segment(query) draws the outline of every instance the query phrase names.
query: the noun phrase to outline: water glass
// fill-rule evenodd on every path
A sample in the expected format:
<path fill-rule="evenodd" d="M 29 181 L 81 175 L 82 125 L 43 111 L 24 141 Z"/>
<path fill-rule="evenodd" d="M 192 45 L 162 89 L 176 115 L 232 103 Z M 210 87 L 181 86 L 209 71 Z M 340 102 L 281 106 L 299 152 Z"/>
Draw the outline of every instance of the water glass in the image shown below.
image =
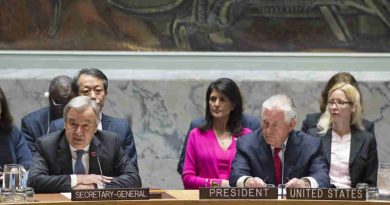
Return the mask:
<path fill-rule="evenodd" d="M 3 175 L 3 180 L 2 191 L 8 192 L 7 191 L 15 192 L 16 189 L 18 189 L 22 188 L 22 166 L 17 164 L 6 164 L 5 166 L 4 164 Z"/>
<path fill-rule="evenodd" d="M 377 187 L 369 187 L 368 190 L 368 199 L 373 200 L 374 200 L 378 199 L 379 195 L 379 191 Z"/>
<path fill-rule="evenodd" d="M 379 190 L 379 194 L 382 195 L 390 196 L 390 163 L 380 163 L 379 166 L 377 178 L 377 186 Z"/>
<path fill-rule="evenodd" d="M 14 198 L 14 202 L 26 202 L 27 197 L 25 192 L 24 189 L 18 189 L 15 191 Z"/>
<path fill-rule="evenodd" d="M 26 201 L 29 202 L 34 202 L 34 195 L 35 193 L 33 188 L 31 187 L 26 187 L 25 186 L 24 191 L 26 195 Z"/>
<path fill-rule="evenodd" d="M 5 191 L 3 189 L 0 195 L 1 196 L 0 199 L 1 203 L 13 203 L 14 201 L 14 199 L 15 193 L 11 191 Z"/>

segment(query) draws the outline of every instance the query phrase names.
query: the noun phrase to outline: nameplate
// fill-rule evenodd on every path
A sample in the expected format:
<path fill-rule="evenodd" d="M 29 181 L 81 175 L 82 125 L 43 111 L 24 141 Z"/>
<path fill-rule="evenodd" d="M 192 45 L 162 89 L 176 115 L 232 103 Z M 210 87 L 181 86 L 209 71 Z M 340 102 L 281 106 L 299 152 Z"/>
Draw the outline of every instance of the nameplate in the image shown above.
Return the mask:
<path fill-rule="evenodd" d="M 150 199 L 149 190 L 149 188 L 138 188 L 136 189 L 105 189 L 83 190 L 72 190 L 71 193 L 71 200 L 74 201 L 89 201 L 110 200 L 146 200 Z"/>
<path fill-rule="evenodd" d="M 302 188 L 287 188 L 287 193 L 286 198 L 288 199 L 317 200 L 366 200 L 366 190 L 360 189 L 338 189 L 334 188 L 326 189 Z"/>
<path fill-rule="evenodd" d="M 277 199 L 278 197 L 278 192 L 277 188 L 200 188 L 199 191 L 199 198 L 202 199 Z"/>

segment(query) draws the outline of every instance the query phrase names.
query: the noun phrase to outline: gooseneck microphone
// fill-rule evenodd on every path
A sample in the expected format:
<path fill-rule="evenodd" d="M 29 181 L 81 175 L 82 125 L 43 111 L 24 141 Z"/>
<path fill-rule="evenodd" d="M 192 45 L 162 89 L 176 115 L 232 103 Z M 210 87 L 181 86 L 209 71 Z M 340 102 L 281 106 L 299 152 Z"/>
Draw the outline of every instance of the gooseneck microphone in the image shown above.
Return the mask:
<path fill-rule="evenodd" d="M 93 151 L 92 153 L 91 151 L 91 156 L 96 157 L 97 159 L 100 173 L 102 182 L 103 184 L 103 189 L 105 186 L 105 184 L 102 171 L 101 165 L 99 157 L 95 151 Z"/>
<path fill-rule="evenodd" d="M 282 152 L 282 160 L 281 158 L 282 165 L 282 169 L 281 180 L 281 184 L 284 184 L 284 161 L 285 149 L 286 147 L 283 143 L 280 148 Z"/>

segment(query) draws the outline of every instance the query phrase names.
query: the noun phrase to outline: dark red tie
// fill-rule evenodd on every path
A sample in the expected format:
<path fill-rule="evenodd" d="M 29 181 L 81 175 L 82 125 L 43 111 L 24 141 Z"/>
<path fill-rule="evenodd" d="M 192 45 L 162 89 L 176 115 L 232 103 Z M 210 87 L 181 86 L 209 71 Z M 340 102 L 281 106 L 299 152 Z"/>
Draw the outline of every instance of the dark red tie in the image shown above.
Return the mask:
<path fill-rule="evenodd" d="M 279 154 L 280 148 L 274 148 L 274 170 L 275 182 L 275 186 L 277 186 L 281 183 L 282 165 L 281 160 L 279 156 Z"/>

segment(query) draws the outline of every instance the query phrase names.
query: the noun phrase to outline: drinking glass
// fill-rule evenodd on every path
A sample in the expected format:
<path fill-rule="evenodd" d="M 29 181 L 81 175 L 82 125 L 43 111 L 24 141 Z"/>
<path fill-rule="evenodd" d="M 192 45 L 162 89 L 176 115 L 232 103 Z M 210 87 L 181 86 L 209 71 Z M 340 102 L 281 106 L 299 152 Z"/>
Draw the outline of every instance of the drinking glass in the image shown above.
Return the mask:
<path fill-rule="evenodd" d="M 368 192 L 368 199 L 373 200 L 374 200 L 378 199 L 379 195 L 379 192 L 377 187 L 369 187 Z"/>
<path fill-rule="evenodd" d="M 16 189 L 18 189 L 22 188 L 22 166 L 17 164 L 6 164 L 5 166 L 4 164 L 3 175 L 3 180 L 2 191 L 8 192 L 7 191 L 15 192 Z"/>
<path fill-rule="evenodd" d="M 377 186 L 379 190 L 379 194 L 381 195 L 385 195 L 390 196 L 390 163 L 380 163 L 379 166 L 377 177 Z"/>
<path fill-rule="evenodd" d="M 356 186 L 357 189 L 361 189 L 365 190 L 366 201 L 368 198 L 368 191 L 369 185 L 366 183 L 358 183 Z"/>

